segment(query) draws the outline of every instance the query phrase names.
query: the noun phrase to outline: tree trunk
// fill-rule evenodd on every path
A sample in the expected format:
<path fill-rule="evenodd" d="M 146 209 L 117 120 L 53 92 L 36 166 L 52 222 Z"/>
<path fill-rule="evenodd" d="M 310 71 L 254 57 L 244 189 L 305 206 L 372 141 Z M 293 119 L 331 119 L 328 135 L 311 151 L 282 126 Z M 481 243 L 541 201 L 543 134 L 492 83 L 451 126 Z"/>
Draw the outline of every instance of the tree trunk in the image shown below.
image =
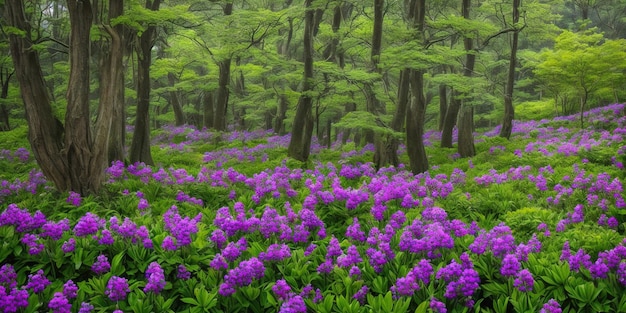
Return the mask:
<path fill-rule="evenodd" d="M 215 112 L 213 125 L 216 131 L 226 131 L 226 118 L 228 110 L 228 103 L 230 90 L 229 90 L 231 70 L 231 58 L 229 57 L 218 62 L 219 70 L 219 77 L 218 82 L 217 97 L 215 105 Z M 233 8 L 233 3 L 231 2 L 224 5 L 223 12 L 224 16 L 228 16 L 232 14 Z"/>
<path fill-rule="evenodd" d="M 206 91 L 205 90 L 203 97 L 203 126 L 208 129 L 213 128 L 214 116 L 214 97 L 212 92 Z"/>
<path fill-rule="evenodd" d="M 150 165 L 154 165 L 150 149 L 150 118 L 149 114 L 150 108 L 150 69 L 152 57 L 152 50 L 156 35 L 156 26 L 152 25 L 147 27 L 138 39 L 139 43 L 137 51 L 137 57 L 138 61 L 137 70 L 137 107 L 135 123 L 135 129 L 130 150 L 130 163 L 141 162 Z M 160 0 L 146 0 L 146 8 L 153 11 L 157 11 L 160 5 Z"/>
<path fill-rule="evenodd" d="M 69 190 L 84 194 L 90 191 L 94 191 L 95 185 L 91 177 L 90 166 L 91 160 L 94 155 L 92 149 L 92 136 L 90 126 L 89 97 L 90 93 L 90 48 L 91 44 L 90 31 L 93 19 L 91 3 L 87 1 L 71 0 L 67 2 L 70 19 L 71 30 L 70 35 L 70 74 L 67 93 L 67 109 L 65 119 L 65 143 L 63 152 L 67 158 L 70 180 Z"/>
<path fill-rule="evenodd" d="M 31 40 L 31 26 L 25 19 L 23 4 L 22 0 L 7 0 L 4 7 L 5 19 L 10 26 L 25 32 L 24 36 L 13 34 L 9 35 L 10 50 L 24 105 L 26 118 L 28 125 L 28 138 L 34 155 L 42 171 L 48 180 L 54 183 L 58 190 L 65 191 L 70 188 L 70 179 L 67 174 L 68 168 L 67 161 L 61 153 L 63 149 L 63 127 L 60 121 L 54 117 L 49 97 L 43 77 L 38 54 Z"/>
<path fill-rule="evenodd" d="M 180 126 L 185 124 L 185 118 L 179 96 L 179 92 L 173 90 L 169 92 L 170 98 L 170 103 L 172 107 L 175 117 L 175 125 Z M 168 81 L 171 87 L 173 88 L 176 82 L 176 78 L 173 73 L 168 73 Z"/>
<path fill-rule="evenodd" d="M 447 86 L 443 84 L 439 84 L 439 113 L 438 130 L 441 131 L 443 130 L 445 120 L 445 116 L 447 111 L 448 106 L 447 93 Z"/>
<path fill-rule="evenodd" d="M 441 147 L 446 148 L 453 148 L 453 129 L 457 122 L 458 114 L 460 107 L 460 100 L 456 99 L 460 96 L 456 91 L 453 91 L 451 99 L 446 111 L 444 120 L 443 125 L 441 140 Z"/>
<path fill-rule="evenodd" d="M 5 69 L 0 69 L 0 81 L 2 85 L 0 95 L 0 99 L 7 99 L 8 95 L 9 84 L 11 76 L 16 72 L 14 71 L 9 73 L 7 68 L 6 72 Z M 11 129 L 10 124 L 9 115 L 9 111 L 7 107 L 4 102 L 0 104 L 0 131 L 8 131 Z"/>
<path fill-rule="evenodd" d="M 504 99 L 504 115 L 501 130 L 499 136 L 510 139 L 513 125 L 514 114 L 513 97 L 515 78 L 515 70 L 517 61 L 516 56 L 518 48 L 518 44 L 519 30 L 516 29 L 513 33 L 513 36 L 511 44 L 511 51 L 507 81 Z M 521 0 L 513 0 L 513 24 L 518 24 L 520 15 L 519 8 Z"/>
<path fill-rule="evenodd" d="M 273 128 L 274 132 L 280 135 L 284 135 L 286 133 L 285 130 L 284 121 L 286 117 L 286 113 L 288 108 L 288 101 L 286 95 L 282 94 L 279 97 L 279 101 L 276 115 Z"/>
<path fill-rule="evenodd" d="M 113 98 L 113 114 L 108 153 L 108 163 L 118 160 L 124 160 L 125 156 L 124 152 L 125 146 L 126 126 L 125 122 L 126 118 L 125 113 L 125 91 L 123 57 L 125 54 L 125 47 L 124 26 L 120 24 L 113 27 L 114 34 L 111 34 L 112 39 L 116 34 L 120 42 L 120 47 L 114 47 L 112 42 L 110 55 L 111 65 L 115 66 L 119 66 L 119 70 L 114 70 L 116 77 L 111 76 L 116 82 L 110 86 L 112 91 L 117 91 Z M 109 24 L 111 19 L 115 18 L 123 14 L 123 1 L 109 0 Z M 119 48 L 119 56 L 116 54 Z"/>
<path fill-rule="evenodd" d="M 227 110 L 229 95 L 230 72 L 231 60 L 230 58 L 224 60 L 219 62 L 219 76 L 217 94 L 217 100 L 215 105 L 214 128 L 218 131 L 226 131 L 226 122 Z"/>
<path fill-rule="evenodd" d="M 6 18 L 9 25 L 25 32 L 25 36 L 10 35 L 10 46 L 17 78 L 19 82 L 29 128 L 29 141 L 38 163 L 47 179 L 53 182 L 59 191 L 75 191 L 84 195 L 98 192 L 102 183 L 107 162 L 106 155 L 112 118 L 112 105 L 107 103 L 100 104 L 94 135 L 92 139 L 89 109 L 89 85 L 90 31 L 93 19 L 91 3 L 87 1 L 67 1 L 67 7 L 70 18 L 70 75 L 67 93 L 67 109 L 65 119 L 65 134 L 62 123 L 54 117 L 45 85 L 37 51 L 32 47 L 30 26 L 26 21 L 21 1 L 12 0 L 5 3 Z M 111 63 L 106 74 L 117 75 L 116 71 L 121 70 L 121 66 L 116 69 L 117 63 Z M 120 45 L 119 38 L 112 37 L 112 47 Z M 105 86 L 102 90 L 113 90 Z"/>
<path fill-rule="evenodd" d="M 313 0 L 305 0 L 305 24 L 303 40 L 304 58 L 304 66 L 303 89 L 297 105 L 296 114 L 293 122 L 291 139 L 288 148 L 288 156 L 303 162 L 307 162 L 310 152 L 310 147 L 313 129 L 312 103 L 312 99 L 309 93 L 312 89 L 313 71 L 313 38 L 314 12 L 311 8 L 311 4 Z"/>
<path fill-rule="evenodd" d="M 407 111 L 406 118 L 406 144 L 412 173 L 416 174 L 424 172 L 428 170 L 428 161 L 423 141 L 424 125 L 425 120 L 426 102 L 424 94 L 424 70 L 411 70 L 410 79 L 410 86 L 413 99 Z M 423 34 L 425 23 L 425 0 L 414 0 L 414 9 L 413 24 L 419 38 L 423 40 Z"/>
<path fill-rule="evenodd" d="M 460 113 L 458 135 L 458 152 L 461 157 L 471 157 L 475 155 L 475 150 L 473 132 L 473 107 L 463 105 Z"/>
<path fill-rule="evenodd" d="M 458 139 L 458 151 L 461 157 L 471 157 L 475 155 L 473 131 L 474 124 L 473 119 L 473 109 L 465 98 L 461 104 L 461 116 L 459 120 L 458 130 L 459 134 Z M 473 38 L 467 37 L 463 39 L 466 52 L 466 62 L 464 70 L 464 77 L 471 77 L 474 69 L 475 61 L 475 54 L 472 53 L 473 47 Z M 463 0 L 463 14 L 464 18 L 469 20 L 469 16 L 471 0 Z"/>

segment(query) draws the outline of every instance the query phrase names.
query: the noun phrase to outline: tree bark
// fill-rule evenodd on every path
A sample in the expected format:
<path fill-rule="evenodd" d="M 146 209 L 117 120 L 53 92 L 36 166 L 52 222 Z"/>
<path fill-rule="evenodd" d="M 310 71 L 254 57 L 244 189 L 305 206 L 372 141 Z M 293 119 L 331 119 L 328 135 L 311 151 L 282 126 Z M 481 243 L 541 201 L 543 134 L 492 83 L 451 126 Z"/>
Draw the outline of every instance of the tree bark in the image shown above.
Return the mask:
<path fill-rule="evenodd" d="M 412 173 L 416 174 L 424 172 L 428 170 L 428 161 L 423 141 L 424 128 L 426 105 L 426 100 L 424 94 L 424 71 L 412 69 L 410 76 L 410 87 L 413 97 L 410 105 L 408 108 L 406 116 L 406 143 L 410 166 Z M 412 4 L 412 13 L 413 11 L 412 22 L 417 33 L 418 39 L 423 40 L 424 36 L 423 32 L 425 25 L 425 0 L 414 0 Z"/>
<path fill-rule="evenodd" d="M 125 127 L 125 122 L 126 118 L 125 113 L 125 91 L 123 58 L 125 54 L 124 33 L 124 25 L 116 25 L 110 30 L 112 39 L 109 58 L 111 66 L 115 66 L 117 69 L 111 71 L 110 78 L 116 82 L 110 85 L 110 90 L 112 99 L 112 121 L 108 151 L 108 163 L 118 160 L 124 160 L 125 138 L 126 134 Z M 122 1 L 109 0 L 109 21 L 123 14 L 124 5 Z M 114 40 L 120 41 L 118 46 Z M 104 68 L 101 72 L 105 72 Z M 107 97 L 110 95 L 103 95 Z M 101 95 L 101 102 L 103 98 Z"/>
<path fill-rule="evenodd" d="M 42 171 L 48 180 L 54 183 L 57 189 L 63 191 L 68 190 L 71 184 L 67 173 L 68 167 L 67 160 L 62 156 L 64 130 L 60 121 L 54 117 L 48 93 L 44 81 L 38 54 L 31 40 L 31 27 L 25 18 L 23 3 L 21 0 L 6 0 L 4 9 L 5 17 L 7 24 L 25 32 L 24 36 L 9 34 L 9 41 L 12 58 L 24 105 L 26 118 L 29 126 L 28 131 L 28 138 L 34 155 Z"/>
<path fill-rule="evenodd" d="M 441 131 L 443 130 L 445 120 L 445 116 L 447 111 L 448 106 L 447 91 L 447 86 L 444 84 L 440 84 L 438 89 L 439 93 L 439 112 L 438 130 Z"/>
<path fill-rule="evenodd" d="M 11 76 L 13 75 L 15 71 L 9 73 L 8 69 L 0 68 L 0 81 L 2 85 L 0 93 L 0 99 L 7 99 L 8 95 L 9 84 Z M 11 129 L 9 117 L 9 111 L 5 103 L 0 103 L 0 131 L 8 131 Z"/>
<path fill-rule="evenodd" d="M 214 97 L 212 92 L 206 91 L 205 90 L 203 97 L 203 126 L 208 129 L 213 128 L 214 116 Z"/>
<path fill-rule="evenodd" d="M 441 140 L 441 147 L 446 148 L 453 148 L 453 129 L 457 122 L 458 114 L 460 107 L 460 100 L 456 99 L 460 96 L 456 91 L 453 90 L 451 99 L 449 104 L 446 110 L 444 119 Z"/>
<path fill-rule="evenodd" d="M 150 24 L 138 39 L 139 43 L 136 50 L 138 62 L 137 67 L 137 107 L 135 123 L 135 129 L 130 150 L 130 163 L 141 162 L 150 165 L 154 165 L 150 149 L 150 117 L 149 113 L 150 103 L 150 69 L 152 57 L 152 50 L 156 35 L 156 26 Z M 158 10 L 161 0 L 146 0 L 146 8 L 153 11 Z"/>
<path fill-rule="evenodd" d="M 312 101 L 312 96 L 308 93 L 312 90 L 313 70 L 313 38 L 314 12 L 311 8 L 312 0 L 305 0 L 305 24 L 303 40 L 303 45 L 304 53 L 303 57 L 304 63 L 303 89 L 297 105 L 296 114 L 293 121 L 292 134 L 288 149 L 288 156 L 303 162 L 307 162 L 310 152 L 310 148 L 313 130 Z"/>
<path fill-rule="evenodd" d="M 515 80 L 515 71 L 517 60 L 516 56 L 518 48 L 518 44 L 519 30 L 515 29 L 512 36 L 511 49 L 505 94 L 504 99 L 504 113 L 502 125 L 499 136 L 509 139 L 511 135 L 513 124 L 514 115 L 513 96 Z M 513 20 L 514 28 L 519 21 L 520 14 L 519 9 L 521 0 L 513 0 Z"/>
<path fill-rule="evenodd" d="M 458 133 L 459 131 L 458 140 L 458 151 L 461 157 L 471 157 L 475 155 L 473 131 L 474 126 L 473 115 L 473 109 L 469 103 L 468 105 L 465 98 L 461 104 L 461 117 L 459 118 Z M 473 48 L 473 38 L 467 37 L 463 39 L 466 52 L 466 62 L 464 70 L 464 77 L 471 77 L 474 69 L 475 61 L 475 54 L 472 52 Z M 469 19 L 470 12 L 471 0 L 463 0 L 462 11 L 465 19 Z"/>
<path fill-rule="evenodd" d="M 231 58 L 229 57 L 218 62 L 219 70 L 219 74 L 217 94 L 217 98 L 215 104 L 215 112 L 213 125 L 216 131 L 226 131 L 226 118 L 228 110 L 228 103 L 230 91 L 229 89 L 231 72 Z M 231 15 L 233 10 L 233 4 L 232 2 L 226 3 L 223 9 L 223 14 L 227 16 Z"/>
<path fill-rule="evenodd" d="M 94 189 L 95 185 L 91 178 L 90 165 L 94 152 L 91 148 L 92 136 L 90 125 L 89 102 L 90 86 L 90 31 L 93 20 L 91 3 L 87 1 L 69 0 L 67 3 L 70 19 L 71 30 L 70 35 L 70 74 L 67 93 L 67 109 L 65 119 L 65 143 L 63 152 L 67 159 L 70 178 L 70 184 L 69 189 L 83 194 Z"/>
<path fill-rule="evenodd" d="M 185 118 L 182 106 L 180 102 L 179 92 L 172 90 L 169 93 L 170 99 L 170 103 L 172 107 L 175 117 L 175 126 L 181 126 L 185 124 Z M 168 73 L 168 80 L 170 87 L 174 88 L 176 81 L 176 76 L 172 73 Z"/>

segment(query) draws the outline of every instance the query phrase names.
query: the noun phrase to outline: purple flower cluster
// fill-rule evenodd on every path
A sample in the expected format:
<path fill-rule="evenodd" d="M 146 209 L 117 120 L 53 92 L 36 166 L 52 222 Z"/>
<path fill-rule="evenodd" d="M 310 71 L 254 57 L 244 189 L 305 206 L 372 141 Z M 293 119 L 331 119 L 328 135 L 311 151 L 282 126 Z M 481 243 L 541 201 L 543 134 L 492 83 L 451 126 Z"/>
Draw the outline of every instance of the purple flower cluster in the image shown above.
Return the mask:
<path fill-rule="evenodd" d="M 97 234 L 98 230 L 102 229 L 105 225 L 106 221 L 98 216 L 91 212 L 87 212 L 83 217 L 82 216 L 74 227 L 73 231 L 75 236 L 82 237 L 90 235 L 94 235 Z"/>
<path fill-rule="evenodd" d="M 429 261 L 427 259 L 423 259 L 417 264 L 413 268 L 405 277 L 401 277 L 397 279 L 395 284 L 391 288 L 392 293 L 394 298 L 397 299 L 401 298 L 403 296 L 411 296 L 417 291 L 421 289 L 419 283 L 422 282 L 426 286 L 430 281 L 431 277 L 434 273 L 433 268 Z"/>
<path fill-rule="evenodd" d="M 46 222 L 46 217 L 42 212 L 38 211 L 31 215 L 27 209 L 20 209 L 17 205 L 12 203 L 8 205 L 6 209 L 0 215 L 0 226 L 10 225 L 15 226 L 16 231 L 21 233 L 30 232 L 35 230 L 43 226 Z"/>
<path fill-rule="evenodd" d="M 26 289 L 31 289 L 35 293 L 39 293 L 43 292 L 45 288 L 49 285 L 50 285 L 50 282 L 45 275 L 43 271 L 44 270 L 39 269 L 35 274 L 29 274 L 27 284 L 23 287 Z"/>
<path fill-rule="evenodd" d="M 106 287 L 105 294 L 110 300 L 115 302 L 124 300 L 130 291 L 129 285 L 128 284 L 128 280 L 124 278 L 116 276 L 112 276 L 109 280 Z"/>
<path fill-rule="evenodd" d="M 224 277 L 224 282 L 219 287 L 219 294 L 223 296 L 230 296 L 236 292 L 236 287 L 241 287 L 250 285 L 254 279 L 261 279 L 265 274 L 265 264 L 257 258 L 251 258 L 251 259 L 240 262 L 236 268 L 230 270 Z"/>
<path fill-rule="evenodd" d="M 554 299 L 550 299 L 547 303 L 545 303 L 540 311 L 540 313 L 560 313 L 563 311 L 562 310 L 559 303 L 555 300 Z"/>
<path fill-rule="evenodd" d="M 515 251 L 516 247 L 511 229 L 505 224 L 501 223 L 488 232 L 482 232 L 476 237 L 474 241 L 469 247 L 470 251 L 476 254 L 483 254 L 490 251 L 497 257 L 502 258 L 506 255 Z"/>
<path fill-rule="evenodd" d="M 192 240 L 191 236 L 199 231 L 197 224 L 202 218 L 202 214 L 200 212 L 195 218 L 184 217 L 184 218 L 179 215 L 177 206 L 173 206 L 162 216 L 165 224 L 165 229 L 170 232 L 172 236 L 166 237 L 162 245 L 164 249 L 169 250 L 176 250 L 176 249 L 190 244 Z"/>
<path fill-rule="evenodd" d="M 70 313 L 71 311 L 71 304 L 70 304 L 68 299 L 67 298 L 64 294 L 60 292 L 56 292 L 51 300 L 49 301 L 48 306 L 52 311 L 54 313 Z"/>
<path fill-rule="evenodd" d="M 468 255 L 465 252 L 461 257 L 462 264 L 457 263 L 454 259 L 447 265 L 438 270 L 436 274 L 436 278 L 442 280 L 448 284 L 444 296 L 449 299 L 457 297 L 466 298 L 470 298 L 479 287 L 480 280 L 478 272 L 473 268 L 473 264 L 470 260 Z"/>
<path fill-rule="evenodd" d="M 29 295 L 26 289 L 20 288 L 17 287 L 17 274 L 13 266 L 9 264 L 4 264 L 0 269 L 0 312 L 16 312 L 21 308 L 26 308 L 28 305 L 28 299 Z M 29 288 L 25 286 L 24 288 Z"/>
<path fill-rule="evenodd" d="M 156 262 L 151 262 L 148 267 L 145 274 L 147 279 L 147 283 L 143 290 L 145 293 L 152 292 L 156 294 L 160 293 L 164 288 L 166 284 L 164 272 L 160 265 Z"/>
<path fill-rule="evenodd" d="M 92 271 L 98 275 L 104 274 L 110 270 L 111 266 L 109 262 L 107 257 L 102 254 L 97 257 L 96 263 L 95 261 L 91 268 L 93 270 Z"/>
<path fill-rule="evenodd" d="M 260 260 L 265 262 L 272 261 L 281 261 L 291 257 L 291 249 L 285 244 L 271 244 L 265 252 L 261 252 L 258 257 Z"/>

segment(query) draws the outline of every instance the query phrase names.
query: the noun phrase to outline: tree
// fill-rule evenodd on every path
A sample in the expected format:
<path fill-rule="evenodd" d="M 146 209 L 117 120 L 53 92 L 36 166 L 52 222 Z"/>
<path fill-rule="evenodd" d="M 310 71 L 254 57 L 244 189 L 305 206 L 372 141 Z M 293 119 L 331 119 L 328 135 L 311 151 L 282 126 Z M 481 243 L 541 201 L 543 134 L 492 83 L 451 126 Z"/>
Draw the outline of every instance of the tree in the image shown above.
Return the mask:
<path fill-rule="evenodd" d="M 304 72 L 302 86 L 302 92 L 299 99 L 293 122 L 292 133 L 288 149 L 288 156 L 305 163 L 308 160 L 313 130 L 312 101 L 312 96 L 310 93 L 313 88 L 313 81 L 314 76 L 313 69 L 313 33 L 315 21 L 314 18 L 315 12 L 311 7 L 313 0 L 305 0 L 305 13 L 304 24 L 305 22 L 303 41 L 303 52 Z"/>
<path fill-rule="evenodd" d="M 156 25 L 149 25 L 141 34 L 137 36 L 138 44 L 136 45 L 137 63 L 137 107 L 135 121 L 135 129 L 130 149 L 130 163 L 141 162 L 151 165 L 154 164 L 150 149 L 150 114 L 149 116 L 151 83 L 150 80 L 150 68 L 152 61 L 152 50 L 156 37 Z M 161 1 L 159 0 L 146 0 L 145 8 L 151 11 L 158 11 Z"/>
<path fill-rule="evenodd" d="M 626 60 L 626 40 L 622 39 L 614 40 L 606 40 L 602 34 L 596 33 L 594 28 L 580 32 L 563 31 L 556 39 L 554 49 L 547 49 L 540 54 L 541 62 L 536 65 L 534 72 L 541 80 L 548 81 L 556 86 L 557 92 L 567 92 L 573 94 L 577 100 L 579 108 L 581 129 L 584 125 L 584 113 L 590 98 L 601 98 L 603 94 L 609 95 L 609 99 L 618 98 L 626 83 L 623 72 L 626 71 L 626 62 L 616 60 Z"/>
<path fill-rule="evenodd" d="M 407 151 L 409 158 L 411 171 L 415 174 L 421 173 L 428 170 L 428 161 L 423 141 L 426 101 L 424 94 L 424 69 L 411 69 L 409 76 L 411 93 L 413 97 L 407 109 L 406 120 L 406 141 Z M 411 1 L 413 13 L 413 23 L 418 41 L 424 43 L 425 17 L 426 5 L 424 0 L 415 0 Z"/>
<path fill-rule="evenodd" d="M 67 107 L 64 126 L 53 114 L 49 96 L 46 89 L 37 50 L 33 46 L 31 25 L 25 20 L 23 1 L 10 0 L 5 2 L 5 18 L 13 30 L 9 36 L 11 53 L 24 104 L 29 130 L 28 138 L 36 159 L 44 174 L 61 191 L 73 190 L 82 194 L 97 193 L 103 181 L 104 170 L 108 164 L 106 154 L 108 148 L 110 127 L 112 120 L 112 106 L 107 99 L 101 98 L 93 137 L 91 127 L 89 107 L 89 62 L 90 32 L 93 19 L 91 1 L 68 0 L 67 7 L 70 18 L 71 35 L 70 40 L 70 81 L 67 93 Z M 112 48 L 119 45 L 119 38 L 111 36 Z"/>
<path fill-rule="evenodd" d="M 512 21 L 514 30 L 511 41 L 511 48 L 505 93 L 504 98 L 504 115 L 501 130 L 499 136 L 509 139 L 512 131 L 512 124 L 514 117 L 513 95 L 515 80 L 515 72 L 517 61 L 517 55 L 519 36 L 522 27 L 518 30 L 518 25 L 520 17 L 520 13 L 519 9 L 521 0 L 513 0 L 512 17 Z"/>

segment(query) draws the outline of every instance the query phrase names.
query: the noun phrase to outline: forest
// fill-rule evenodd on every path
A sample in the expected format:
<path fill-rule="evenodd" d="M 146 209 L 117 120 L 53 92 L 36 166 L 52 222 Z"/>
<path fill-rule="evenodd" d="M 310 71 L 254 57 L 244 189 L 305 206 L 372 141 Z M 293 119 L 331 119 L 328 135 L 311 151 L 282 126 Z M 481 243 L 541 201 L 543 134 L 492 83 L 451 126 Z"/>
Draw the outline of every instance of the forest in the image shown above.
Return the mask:
<path fill-rule="evenodd" d="M 376 0 L 372 3 L 346 0 L 181 1 L 171 0 L 0 0 L 0 238 L 0 312 L 437 312 L 551 312 L 626 312 L 626 205 L 622 184 L 626 176 L 626 0 Z"/>

